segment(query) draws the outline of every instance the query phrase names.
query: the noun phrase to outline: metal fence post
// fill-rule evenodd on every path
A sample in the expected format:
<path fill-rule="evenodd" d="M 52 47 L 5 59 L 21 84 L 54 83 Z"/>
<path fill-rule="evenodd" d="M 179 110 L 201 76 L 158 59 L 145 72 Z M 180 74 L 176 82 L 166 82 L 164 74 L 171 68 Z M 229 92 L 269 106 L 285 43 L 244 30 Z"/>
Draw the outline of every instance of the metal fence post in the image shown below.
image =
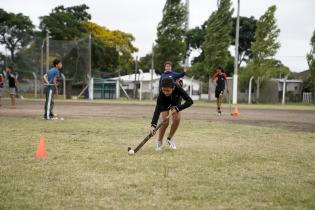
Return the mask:
<path fill-rule="evenodd" d="M 37 74 L 36 76 L 35 72 L 32 72 L 34 78 L 35 92 L 35 96 L 37 99 Z"/>
<path fill-rule="evenodd" d="M 64 99 L 66 99 L 66 79 L 63 73 L 61 73 L 61 77 L 63 78 L 63 91 Z"/>
<path fill-rule="evenodd" d="M 254 79 L 253 75 L 250 79 L 249 84 L 249 91 L 248 104 L 251 104 L 251 95 L 252 83 L 253 78 Z"/>
<path fill-rule="evenodd" d="M 286 81 L 288 77 L 288 75 L 286 76 L 285 77 L 283 81 L 283 87 L 282 100 L 282 104 L 285 104 L 285 100 L 286 86 Z"/>

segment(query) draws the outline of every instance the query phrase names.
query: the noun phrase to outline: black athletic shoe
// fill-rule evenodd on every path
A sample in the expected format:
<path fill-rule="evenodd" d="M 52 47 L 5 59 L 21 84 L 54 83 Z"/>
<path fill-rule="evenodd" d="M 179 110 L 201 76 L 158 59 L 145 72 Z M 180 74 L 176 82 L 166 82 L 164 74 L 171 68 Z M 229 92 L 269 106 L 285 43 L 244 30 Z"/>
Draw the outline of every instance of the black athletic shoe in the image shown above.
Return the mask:
<path fill-rule="evenodd" d="M 50 120 L 51 119 L 59 119 L 54 115 L 49 115 L 49 118 L 47 119 L 47 115 L 45 115 L 47 114 L 43 115 L 43 119 Z"/>

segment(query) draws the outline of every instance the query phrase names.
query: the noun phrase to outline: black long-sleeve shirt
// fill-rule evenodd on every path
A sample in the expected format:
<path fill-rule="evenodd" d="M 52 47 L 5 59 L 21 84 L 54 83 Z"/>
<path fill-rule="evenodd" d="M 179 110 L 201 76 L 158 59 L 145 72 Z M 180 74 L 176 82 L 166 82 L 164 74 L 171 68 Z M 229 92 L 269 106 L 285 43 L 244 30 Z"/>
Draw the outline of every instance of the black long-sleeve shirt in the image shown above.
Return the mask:
<path fill-rule="evenodd" d="M 152 126 L 156 127 L 159 117 L 159 116 L 161 112 L 169 110 L 171 107 L 175 106 L 178 111 L 181 111 L 189 107 L 193 104 L 193 101 L 187 93 L 177 84 L 175 84 L 175 88 L 170 96 L 166 96 L 161 90 L 157 99 L 157 103 L 155 109 L 151 123 Z M 185 104 L 180 104 L 180 97 L 181 97 L 185 100 Z"/>

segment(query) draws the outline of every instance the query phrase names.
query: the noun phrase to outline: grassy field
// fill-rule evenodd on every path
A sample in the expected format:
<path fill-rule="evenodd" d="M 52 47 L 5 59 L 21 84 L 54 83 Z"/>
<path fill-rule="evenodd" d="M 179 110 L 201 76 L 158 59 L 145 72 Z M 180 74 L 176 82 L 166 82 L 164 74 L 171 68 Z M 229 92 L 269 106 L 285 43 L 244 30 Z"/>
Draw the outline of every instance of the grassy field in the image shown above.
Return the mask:
<path fill-rule="evenodd" d="M 148 142 L 136 156 L 127 156 L 127 147 L 137 145 L 147 133 L 149 119 L 122 119 L 106 118 L 66 119 L 62 121 L 45 121 L 36 119 L 0 117 L 0 149 L 0 209 L 315 209 L 315 133 L 291 131 L 284 127 L 261 127 L 200 121 L 183 121 L 176 138 L 178 150 L 174 151 L 165 148 L 160 152 L 155 152 L 153 141 Z M 41 133 L 45 135 L 48 158 L 40 160 L 35 159 L 36 146 Z"/>

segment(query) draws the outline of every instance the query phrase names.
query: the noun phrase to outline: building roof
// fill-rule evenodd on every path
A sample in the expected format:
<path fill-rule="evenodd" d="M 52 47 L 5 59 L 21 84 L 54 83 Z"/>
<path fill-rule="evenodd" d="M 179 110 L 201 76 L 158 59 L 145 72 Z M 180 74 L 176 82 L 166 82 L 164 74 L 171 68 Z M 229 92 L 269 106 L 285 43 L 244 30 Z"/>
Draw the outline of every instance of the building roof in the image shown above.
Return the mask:
<path fill-rule="evenodd" d="M 304 79 L 308 77 L 311 73 L 310 70 L 304 70 L 306 71 L 298 72 L 294 72 L 290 73 L 295 77 L 293 78 L 300 79 Z"/>
<path fill-rule="evenodd" d="M 303 83 L 303 80 L 299 79 L 288 80 L 287 78 L 286 83 Z M 284 82 L 284 79 L 278 79 L 272 78 L 271 80 L 273 81 Z"/>
<path fill-rule="evenodd" d="M 147 82 L 151 81 L 151 73 L 149 72 L 144 72 L 141 74 L 137 73 L 136 76 L 136 80 L 139 81 L 139 79 L 143 81 L 144 82 L 148 81 Z M 120 77 L 120 80 L 126 82 L 134 82 L 135 80 L 135 74 L 128 74 L 130 75 L 125 75 Z M 158 80 L 160 79 L 160 75 L 155 73 L 155 70 L 153 73 L 153 81 Z M 119 77 L 115 77 L 113 78 L 108 78 L 108 80 L 119 80 Z M 184 80 L 190 80 L 191 78 L 185 75 Z M 193 82 L 199 82 L 198 80 L 194 79 L 193 78 Z"/>
<path fill-rule="evenodd" d="M 141 80 L 144 81 L 151 81 L 151 72 L 144 72 L 141 74 L 137 73 L 136 76 L 135 74 L 131 74 L 118 77 L 110 78 L 108 79 L 113 80 L 119 80 L 120 77 L 120 80 L 127 82 L 133 82 L 135 80 L 135 76 L 136 78 L 137 81 Z M 153 80 L 158 80 L 160 79 L 160 75 L 155 73 L 155 70 L 153 73 Z"/>

